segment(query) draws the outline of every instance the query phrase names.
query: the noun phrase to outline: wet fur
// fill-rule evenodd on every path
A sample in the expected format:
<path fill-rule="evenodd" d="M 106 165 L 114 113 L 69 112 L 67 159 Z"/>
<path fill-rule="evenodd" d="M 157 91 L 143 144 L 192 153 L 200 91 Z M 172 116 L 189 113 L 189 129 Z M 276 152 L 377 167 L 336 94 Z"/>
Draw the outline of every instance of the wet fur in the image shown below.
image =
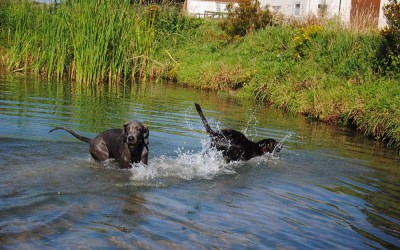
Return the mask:
<path fill-rule="evenodd" d="M 203 113 L 199 104 L 195 103 L 195 107 L 201 118 L 207 132 L 210 136 L 212 141 L 212 146 L 216 148 L 217 150 L 222 151 L 224 158 L 227 162 L 233 161 L 244 160 L 248 160 L 254 157 L 260 156 L 268 152 L 272 153 L 278 143 L 274 139 L 268 138 L 255 143 L 246 138 L 247 137 L 240 132 L 232 129 L 225 129 L 217 131 L 213 131 Z M 281 150 L 278 147 L 276 150 L 277 151 Z"/>
<path fill-rule="evenodd" d="M 85 142 L 89 143 L 89 151 L 93 158 L 99 161 L 104 161 L 111 158 L 116 159 L 119 163 L 121 168 L 130 168 L 132 163 L 144 162 L 143 163 L 148 165 L 148 154 L 149 132 L 148 128 L 138 121 L 132 121 L 125 123 L 122 129 L 109 129 L 99 134 L 94 138 L 92 139 L 79 135 L 69 128 L 63 127 L 55 127 L 48 132 L 50 133 L 56 130 L 65 130 L 78 139 Z"/>

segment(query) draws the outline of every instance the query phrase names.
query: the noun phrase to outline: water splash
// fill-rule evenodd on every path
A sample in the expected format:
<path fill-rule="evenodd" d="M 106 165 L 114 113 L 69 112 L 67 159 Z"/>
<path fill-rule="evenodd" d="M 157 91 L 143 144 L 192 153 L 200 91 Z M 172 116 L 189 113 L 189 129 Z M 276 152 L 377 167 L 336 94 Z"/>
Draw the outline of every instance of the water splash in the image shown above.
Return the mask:
<path fill-rule="evenodd" d="M 211 141 L 208 137 L 201 140 L 202 149 L 198 152 L 191 150 L 186 150 L 183 148 L 178 148 L 175 152 L 176 156 L 168 156 L 164 155 L 150 159 L 148 166 L 141 163 L 135 165 L 129 170 L 133 175 L 130 177 L 131 185 L 140 186 L 167 186 L 171 184 L 182 180 L 205 179 L 212 179 L 221 175 L 232 175 L 237 174 L 237 170 L 245 166 L 254 166 L 265 165 L 279 161 L 280 158 L 275 152 L 254 158 L 248 161 L 241 161 L 225 163 L 222 152 L 210 147 Z M 289 132 L 277 145 L 282 148 L 283 143 L 293 135 Z"/>
<path fill-rule="evenodd" d="M 293 133 L 288 133 L 283 139 L 279 141 L 273 153 L 254 158 L 246 162 L 242 161 L 226 163 L 221 152 L 211 146 L 211 139 L 204 133 L 201 142 L 201 150 L 197 152 L 183 148 L 179 148 L 175 150 L 175 156 L 170 156 L 163 155 L 150 159 L 148 165 L 140 164 L 136 164 L 129 171 L 133 174 L 130 178 L 132 185 L 143 186 L 166 186 L 173 182 L 182 180 L 203 179 L 212 179 L 219 175 L 232 174 L 237 174 L 236 170 L 246 165 L 256 166 L 279 160 L 279 156 L 275 155 L 277 150 L 283 148 L 283 143 L 291 137 Z M 250 125 L 255 129 L 258 122 L 254 114 L 251 114 L 243 134 L 247 134 Z M 195 131 L 195 126 L 187 115 L 185 115 L 185 121 L 186 125 L 191 131 Z M 216 130 L 220 130 L 220 122 L 211 119 L 208 121 L 213 124 Z M 192 107 L 186 111 L 188 112 L 192 111 Z"/>
<path fill-rule="evenodd" d="M 235 173 L 234 169 L 229 164 L 225 163 L 223 158 L 222 153 L 210 147 L 210 139 L 203 139 L 201 142 L 202 148 L 201 152 L 187 151 L 183 148 L 178 148 L 175 152 L 177 157 L 172 157 L 163 155 L 159 157 L 154 158 L 149 161 L 149 165 L 145 165 L 140 163 L 130 169 L 132 175 L 130 179 L 134 182 L 134 185 L 159 186 L 167 185 L 168 183 L 177 179 L 183 180 L 200 179 L 211 179 L 218 175 L 225 174 L 231 174 Z"/>
<path fill-rule="evenodd" d="M 247 123 L 245 127 L 242 131 L 242 132 L 246 137 L 250 136 L 249 131 L 249 129 L 253 130 L 254 134 L 251 136 L 256 137 L 258 136 L 258 132 L 256 128 L 257 128 L 258 122 L 257 118 L 255 114 L 255 110 L 251 110 L 251 112 L 248 119 Z"/>
<path fill-rule="evenodd" d="M 278 153 L 283 147 L 283 143 L 287 140 L 291 138 L 294 134 L 294 132 L 289 132 L 288 134 L 277 143 L 274 149 L 271 154 L 274 155 L 275 155 L 277 151 Z"/>

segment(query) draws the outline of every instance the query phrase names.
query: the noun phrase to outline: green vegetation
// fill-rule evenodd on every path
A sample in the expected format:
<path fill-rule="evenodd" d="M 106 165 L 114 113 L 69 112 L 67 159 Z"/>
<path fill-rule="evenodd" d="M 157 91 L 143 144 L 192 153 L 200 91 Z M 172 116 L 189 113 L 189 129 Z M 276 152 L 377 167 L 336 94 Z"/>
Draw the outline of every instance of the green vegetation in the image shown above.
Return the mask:
<path fill-rule="evenodd" d="M 116 83 L 134 81 L 135 77 L 149 75 L 150 65 L 154 57 L 156 28 L 155 19 L 160 17 L 160 6 L 145 6 L 138 4 L 132 4 L 128 1 L 95 1 L 73 0 L 58 5 L 35 4 L 30 1 L 11 1 L 2 4 L 0 15 L 6 24 L 2 27 L 10 34 L 8 42 L 7 66 L 10 70 L 19 71 L 32 71 L 47 77 L 61 78 L 66 77 L 83 84 L 89 84 Z"/>
<path fill-rule="evenodd" d="M 267 7 L 263 9 L 260 6 L 260 2 L 256 0 L 246 0 L 248 1 L 243 1 L 238 4 L 238 7 L 234 7 L 232 3 L 227 5 L 227 18 L 223 20 L 220 24 L 221 28 L 233 39 L 237 37 L 244 36 L 252 32 L 273 24 L 273 16 Z"/>
<path fill-rule="evenodd" d="M 378 51 L 376 68 L 379 73 L 384 74 L 395 74 L 399 72 L 400 66 L 400 2 L 397 0 L 389 0 L 389 3 L 383 7 L 383 11 L 387 21 L 388 26 L 380 32 L 383 38 L 384 38 Z"/>
<path fill-rule="evenodd" d="M 229 93 L 242 98 L 253 98 L 292 112 L 300 113 L 329 123 L 352 126 L 367 135 L 383 141 L 393 148 L 400 149 L 400 75 L 398 43 L 392 43 L 394 37 L 398 37 L 398 26 L 389 26 L 390 36 L 384 36 L 388 31 L 377 32 L 371 29 L 357 30 L 342 26 L 337 20 L 310 18 L 304 22 L 282 20 L 276 17 L 256 20 L 264 20 L 260 26 L 253 24 L 249 26 L 235 20 L 241 16 L 235 14 L 222 23 L 212 20 L 191 19 L 180 14 L 179 9 L 173 6 L 145 6 L 122 1 L 115 3 L 109 0 L 99 1 L 69 1 L 65 4 L 55 5 L 16 4 L 5 1 L 0 11 L 1 30 L 6 56 L 1 52 L 10 70 L 32 71 L 50 77 L 69 77 L 81 84 L 99 84 L 103 82 L 126 83 L 138 76 L 153 76 L 167 78 L 182 84 Z M 398 2 L 391 0 L 395 7 L 387 7 L 387 15 L 393 16 L 391 10 L 396 13 Z M 260 9 L 259 16 L 270 15 Z M 391 23 L 398 24 L 398 17 Z M 243 5 L 247 8 L 260 7 Z"/>
<path fill-rule="evenodd" d="M 330 123 L 351 126 L 368 136 L 384 141 L 393 148 L 400 149 L 400 89 L 400 68 L 393 68 L 392 75 L 379 75 L 374 69 L 379 62 L 376 56 L 384 40 L 380 33 L 371 29 L 363 30 L 355 30 L 341 25 L 335 20 L 326 20 L 319 22 L 313 19 L 303 23 L 294 25 L 282 24 L 268 27 L 248 34 L 244 37 L 231 41 L 231 35 L 226 33 L 213 21 L 207 22 L 181 39 L 179 45 L 168 48 L 168 55 L 158 54 L 156 59 L 165 62 L 169 60 L 171 66 L 164 72 L 165 76 L 177 82 L 200 88 L 218 90 L 232 93 L 236 96 L 255 99 L 267 102 L 274 106 Z"/>

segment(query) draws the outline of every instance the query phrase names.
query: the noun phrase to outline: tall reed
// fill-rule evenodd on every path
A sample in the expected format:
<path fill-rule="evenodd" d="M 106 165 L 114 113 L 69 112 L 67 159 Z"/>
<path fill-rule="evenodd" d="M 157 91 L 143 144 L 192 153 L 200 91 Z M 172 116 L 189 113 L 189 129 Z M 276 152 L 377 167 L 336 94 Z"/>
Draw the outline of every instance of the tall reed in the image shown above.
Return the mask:
<path fill-rule="evenodd" d="M 146 76 L 149 69 L 149 64 L 152 60 L 154 49 L 155 29 L 153 12 L 158 9 L 147 10 L 144 6 L 137 4 L 131 4 L 129 0 L 125 1 L 99 0 L 77 0 L 55 5 L 34 4 L 27 1 L 14 1 L 13 5 L 17 10 L 18 16 L 8 56 L 8 67 L 13 70 L 30 70 L 48 77 L 68 77 L 84 84 L 98 84 L 103 82 L 114 83 L 133 80 L 138 76 Z"/>

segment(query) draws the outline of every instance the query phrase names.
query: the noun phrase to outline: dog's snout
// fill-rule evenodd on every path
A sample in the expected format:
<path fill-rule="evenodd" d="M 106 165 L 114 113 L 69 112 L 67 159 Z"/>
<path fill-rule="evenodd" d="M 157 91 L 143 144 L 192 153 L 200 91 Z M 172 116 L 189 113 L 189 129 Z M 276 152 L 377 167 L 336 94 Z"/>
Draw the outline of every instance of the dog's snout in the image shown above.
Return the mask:
<path fill-rule="evenodd" d="M 283 146 L 281 142 L 278 142 L 274 144 L 274 151 L 276 152 L 280 152 Z"/>
<path fill-rule="evenodd" d="M 135 142 L 136 140 L 136 138 L 135 137 L 131 135 L 132 136 L 128 136 L 128 141 L 131 142 Z"/>

